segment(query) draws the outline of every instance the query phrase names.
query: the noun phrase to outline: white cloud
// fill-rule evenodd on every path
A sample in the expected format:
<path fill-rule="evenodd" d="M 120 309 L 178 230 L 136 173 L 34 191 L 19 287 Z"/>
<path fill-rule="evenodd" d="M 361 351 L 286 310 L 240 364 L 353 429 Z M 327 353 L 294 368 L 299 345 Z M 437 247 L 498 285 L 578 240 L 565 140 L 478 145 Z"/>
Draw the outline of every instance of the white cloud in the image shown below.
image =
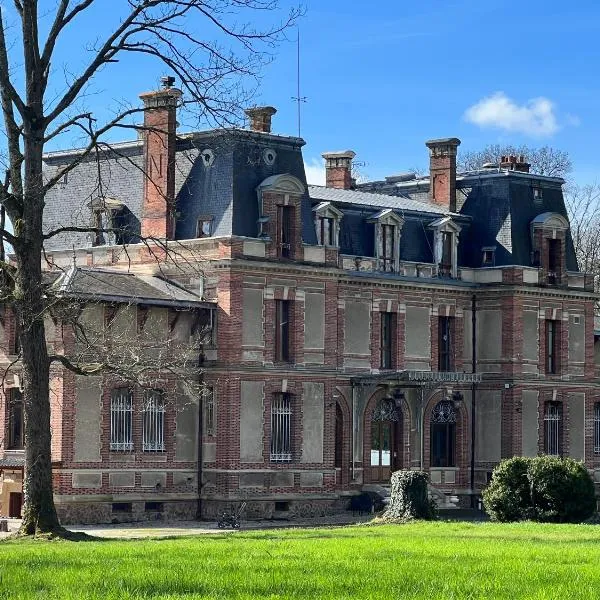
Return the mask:
<path fill-rule="evenodd" d="M 325 171 L 324 160 L 316 158 L 309 159 L 309 161 L 305 163 L 305 171 L 308 184 L 313 185 L 318 185 L 325 186 Z"/>
<path fill-rule="evenodd" d="M 466 110 L 464 114 L 464 119 L 483 128 L 491 127 L 538 137 L 550 136 L 558 131 L 559 126 L 555 111 L 555 104 L 547 98 L 541 97 L 528 100 L 525 104 L 519 105 L 510 98 L 504 92 L 499 91 L 481 100 Z"/>

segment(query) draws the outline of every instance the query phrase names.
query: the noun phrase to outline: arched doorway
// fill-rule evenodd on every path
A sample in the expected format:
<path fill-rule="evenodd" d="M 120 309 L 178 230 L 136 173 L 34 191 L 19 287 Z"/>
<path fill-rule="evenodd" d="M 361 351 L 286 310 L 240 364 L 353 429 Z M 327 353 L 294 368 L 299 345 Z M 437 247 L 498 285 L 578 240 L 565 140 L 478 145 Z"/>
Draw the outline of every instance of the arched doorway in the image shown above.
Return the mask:
<path fill-rule="evenodd" d="M 399 468 L 400 458 L 397 448 L 401 430 L 401 413 L 390 398 L 382 398 L 376 404 L 371 415 L 371 436 L 369 457 L 370 461 L 370 474 L 369 478 L 371 482 L 389 482 L 393 471 Z"/>
<path fill-rule="evenodd" d="M 432 412 L 431 418 L 430 445 L 430 461 L 432 467 L 456 467 L 456 427 L 457 417 L 455 407 L 453 402 L 449 400 L 442 400 L 436 404 Z"/>

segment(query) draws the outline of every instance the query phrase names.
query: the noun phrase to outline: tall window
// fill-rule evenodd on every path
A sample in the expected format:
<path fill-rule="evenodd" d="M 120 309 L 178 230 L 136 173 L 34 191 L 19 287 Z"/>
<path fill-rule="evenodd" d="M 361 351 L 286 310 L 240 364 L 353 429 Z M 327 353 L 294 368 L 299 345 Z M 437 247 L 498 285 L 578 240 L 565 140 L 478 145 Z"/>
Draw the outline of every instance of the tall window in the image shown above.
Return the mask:
<path fill-rule="evenodd" d="M 452 371 L 452 317 L 440 316 L 438 322 L 439 341 L 438 348 L 438 371 Z"/>
<path fill-rule="evenodd" d="M 596 402 L 594 406 L 594 454 L 600 454 L 600 402 Z"/>
<path fill-rule="evenodd" d="M 272 462 L 286 462 L 292 460 L 292 438 L 291 423 L 292 413 L 291 398 L 290 394 L 284 393 L 278 393 L 273 396 L 271 407 L 271 435 L 270 458 Z"/>
<path fill-rule="evenodd" d="M 557 284 L 560 268 L 560 259 L 561 241 L 558 239 L 548 239 L 548 284 Z"/>
<path fill-rule="evenodd" d="M 393 369 L 393 342 L 394 320 L 394 314 L 387 312 L 380 313 L 381 323 L 381 340 L 380 363 L 380 369 Z"/>
<path fill-rule="evenodd" d="M 544 421 L 544 452 L 549 455 L 561 455 L 562 451 L 561 435 L 562 431 L 562 404 L 559 402 L 547 402 L 545 406 Z"/>
<path fill-rule="evenodd" d="M 210 436 L 215 435 L 215 414 L 214 395 L 214 391 L 212 387 L 206 387 L 203 393 L 204 417 L 203 416 L 204 430 L 205 435 Z"/>
<path fill-rule="evenodd" d="M 133 450 L 133 432 L 132 428 L 133 402 L 131 390 L 128 388 L 114 388 L 111 394 L 111 408 L 110 417 L 111 421 L 110 438 L 110 449 L 114 451 L 129 451 Z"/>
<path fill-rule="evenodd" d="M 290 362 L 290 302 L 286 300 L 275 300 L 275 324 L 276 328 L 275 343 L 275 360 L 278 362 Z"/>
<path fill-rule="evenodd" d="M 319 241 L 320 245 L 331 246 L 335 246 L 335 223 L 333 217 L 319 217 Z"/>
<path fill-rule="evenodd" d="M 546 373 L 553 374 L 557 374 L 559 366 L 559 322 L 555 320 L 546 320 Z"/>
<path fill-rule="evenodd" d="M 165 450 L 164 436 L 165 422 L 165 405 L 164 392 L 161 390 L 146 390 L 144 401 L 143 424 L 143 451 L 154 452 L 161 452 Z"/>
<path fill-rule="evenodd" d="M 395 255 L 394 249 L 395 227 L 396 226 L 388 224 L 381 224 L 382 249 L 382 253 L 381 257 L 382 261 L 382 266 L 384 271 L 394 271 Z"/>
<path fill-rule="evenodd" d="M 285 258 L 291 257 L 292 241 L 291 237 L 292 223 L 292 206 L 277 205 L 277 233 L 278 255 Z"/>
<path fill-rule="evenodd" d="M 444 231 L 441 233 L 442 237 L 442 252 L 440 266 L 440 271 L 442 275 L 450 276 L 452 273 L 452 250 L 453 236 L 452 232 Z"/>
<path fill-rule="evenodd" d="M 456 459 L 456 414 L 453 402 L 449 400 L 443 400 L 436 405 L 433 410 L 431 420 L 431 467 L 454 467 Z"/>
<path fill-rule="evenodd" d="M 335 422 L 335 436 L 334 459 L 334 464 L 336 468 L 342 468 L 343 459 L 343 413 L 339 403 L 336 403 Z"/>
<path fill-rule="evenodd" d="M 12 388 L 8 390 L 8 428 L 8 449 L 22 449 L 24 446 L 24 408 L 21 391 L 17 388 Z"/>

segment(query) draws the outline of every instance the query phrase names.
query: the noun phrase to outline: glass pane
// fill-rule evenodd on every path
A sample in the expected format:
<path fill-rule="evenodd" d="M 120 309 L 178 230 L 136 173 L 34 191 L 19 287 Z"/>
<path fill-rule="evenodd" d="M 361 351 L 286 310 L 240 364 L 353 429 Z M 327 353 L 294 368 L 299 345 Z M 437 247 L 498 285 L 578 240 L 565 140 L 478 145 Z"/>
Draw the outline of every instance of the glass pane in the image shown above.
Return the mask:
<path fill-rule="evenodd" d="M 379 466 L 379 462 L 380 456 L 379 450 L 373 450 L 372 448 L 371 453 L 371 466 Z"/>
<path fill-rule="evenodd" d="M 382 437 L 381 442 L 382 450 L 381 457 L 381 466 L 391 466 L 391 427 L 389 423 L 382 423 L 381 434 Z"/>
<path fill-rule="evenodd" d="M 380 436 L 379 423 L 375 422 L 372 424 L 371 443 L 371 466 L 380 466 Z"/>

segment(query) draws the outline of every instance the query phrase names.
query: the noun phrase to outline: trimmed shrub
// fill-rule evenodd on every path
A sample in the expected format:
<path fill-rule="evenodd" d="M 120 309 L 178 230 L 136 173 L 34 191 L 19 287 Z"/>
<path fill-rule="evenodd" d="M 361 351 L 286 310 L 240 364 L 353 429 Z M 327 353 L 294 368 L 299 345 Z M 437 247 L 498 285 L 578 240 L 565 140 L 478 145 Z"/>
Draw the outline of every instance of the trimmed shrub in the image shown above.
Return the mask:
<path fill-rule="evenodd" d="M 531 520 L 543 522 L 572 523 L 582 522 L 594 514 L 596 505 L 594 484 L 587 470 L 583 464 L 572 459 L 546 456 L 531 458 L 517 457 L 503 461 L 494 471 L 490 485 L 483 492 L 485 509 L 493 520 L 504 522 L 524 520 Z"/>
<path fill-rule="evenodd" d="M 388 521 L 403 522 L 415 519 L 432 520 L 435 516 L 435 506 L 428 496 L 428 484 L 429 478 L 427 473 L 420 471 L 407 471 L 395 471 L 391 477 L 391 494 L 389 506 L 382 515 L 382 519 Z"/>

